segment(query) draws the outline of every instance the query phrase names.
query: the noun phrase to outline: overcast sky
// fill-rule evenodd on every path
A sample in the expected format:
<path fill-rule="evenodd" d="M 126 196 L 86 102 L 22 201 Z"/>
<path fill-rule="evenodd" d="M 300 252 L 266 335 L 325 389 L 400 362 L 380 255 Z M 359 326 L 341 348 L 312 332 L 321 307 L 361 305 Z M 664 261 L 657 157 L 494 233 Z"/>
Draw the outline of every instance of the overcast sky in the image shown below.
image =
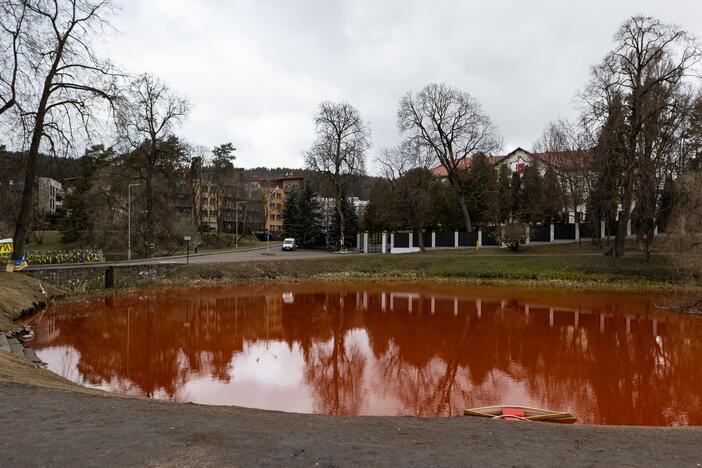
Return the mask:
<path fill-rule="evenodd" d="M 321 100 L 349 101 L 371 125 L 374 149 L 397 144 L 401 138 L 396 126 L 396 110 L 401 95 L 431 82 L 443 82 L 471 93 L 484 107 L 504 135 L 505 153 L 519 146 L 530 149 L 549 120 L 574 115 L 574 94 L 585 84 L 590 66 L 598 62 L 611 47 L 614 31 L 629 16 L 642 13 L 676 24 L 702 37 L 702 0 L 507 1 L 315 0 L 122 0 L 122 10 L 113 21 L 119 32 L 108 40 L 106 53 L 131 72 L 149 72 L 159 76 L 178 92 L 189 97 L 194 110 L 179 134 L 190 142 L 210 146 L 231 141 L 237 148 L 239 167 L 267 166 L 303 167 L 302 152 L 309 147 L 314 137 L 313 117 Z"/>

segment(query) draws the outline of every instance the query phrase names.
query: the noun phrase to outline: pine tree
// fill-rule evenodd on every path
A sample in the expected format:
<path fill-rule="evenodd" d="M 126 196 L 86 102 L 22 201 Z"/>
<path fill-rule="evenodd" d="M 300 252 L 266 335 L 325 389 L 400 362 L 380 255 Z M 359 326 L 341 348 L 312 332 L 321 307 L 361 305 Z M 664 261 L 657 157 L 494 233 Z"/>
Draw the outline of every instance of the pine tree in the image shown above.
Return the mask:
<path fill-rule="evenodd" d="M 285 203 L 285 207 L 283 213 L 283 225 L 285 237 L 298 239 L 301 233 L 299 207 L 299 195 L 297 192 L 288 193 Z"/>
<path fill-rule="evenodd" d="M 499 215 L 499 204 L 497 194 L 497 172 L 495 168 L 489 161 L 485 155 L 478 154 L 472 157 L 471 165 L 466 174 L 467 200 L 469 211 L 473 217 L 473 222 L 477 224 L 484 224 L 496 222 Z"/>
<path fill-rule="evenodd" d="M 506 164 L 500 166 L 498 173 L 498 187 L 497 189 L 498 193 L 499 221 L 503 223 L 509 221 L 512 205 L 512 196 L 510 180 L 512 177 L 509 168 Z"/>
<path fill-rule="evenodd" d="M 302 191 L 291 193 L 286 200 L 286 206 L 283 214 L 285 235 L 296 239 L 297 244 L 301 247 L 314 247 L 320 244 L 322 240 L 321 219 L 321 210 L 314 191 L 309 184 L 305 184 Z"/>

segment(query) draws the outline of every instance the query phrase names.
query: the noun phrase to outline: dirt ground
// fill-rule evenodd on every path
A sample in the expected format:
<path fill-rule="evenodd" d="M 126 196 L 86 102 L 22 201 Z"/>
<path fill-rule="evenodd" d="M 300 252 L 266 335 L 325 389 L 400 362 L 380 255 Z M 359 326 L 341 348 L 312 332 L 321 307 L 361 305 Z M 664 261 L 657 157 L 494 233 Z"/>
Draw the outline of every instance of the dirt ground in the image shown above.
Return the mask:
<path fill-rule="evenodd" d="M 702 430 L 695 428 L 673 428 L 669 429 L 574 426 L 483 420 L 466 417 L 445 418 L 341 417 L 289 414 L 228 407 L 213 407 L 94 395 L 3 382 L 0 386 L 0 462 L 3 466 L 235 466 L 267 465 L 282 466 L 478 465 L 517 466 L 609 465 L 626 466 L 702 466 Z"/>

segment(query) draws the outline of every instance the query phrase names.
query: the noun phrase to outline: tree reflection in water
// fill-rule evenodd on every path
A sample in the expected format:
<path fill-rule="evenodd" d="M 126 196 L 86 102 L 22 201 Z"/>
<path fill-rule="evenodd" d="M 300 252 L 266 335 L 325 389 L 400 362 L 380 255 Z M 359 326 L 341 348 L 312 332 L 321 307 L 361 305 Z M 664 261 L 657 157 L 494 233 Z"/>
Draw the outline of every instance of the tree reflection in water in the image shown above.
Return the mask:
<path fill-rule="evenodd" d="M 570 410 L 584 422 L 608 424 L 702 424 L 702 317 L 660 313 L 655 309 L 656 297 L 625 295 L 503 289 L 442 285 L 340 285 L 308 284 L 144 291 L 103 302 L 95 301 L 54 306 L 38 319 L 35 346 L 53 370 L 81 383 L 122 393 L 162 399 L 242 404 L 255 400 L 256 406 L 341 415 L 377 414 L 458 415 L 466 407 L 506 403 Z"/>

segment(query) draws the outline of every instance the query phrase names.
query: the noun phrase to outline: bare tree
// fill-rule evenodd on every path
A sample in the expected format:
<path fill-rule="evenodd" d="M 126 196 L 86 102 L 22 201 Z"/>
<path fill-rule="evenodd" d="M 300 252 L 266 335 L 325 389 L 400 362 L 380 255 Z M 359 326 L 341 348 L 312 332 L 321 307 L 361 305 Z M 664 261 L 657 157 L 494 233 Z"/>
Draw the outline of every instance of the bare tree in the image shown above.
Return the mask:
<path fill-rule="evenodd" d="M 21 45 L 27 8 L 27 3 L 16 0 L 0 0 L 0 115 L 11 109 L 16 105 L 20 74 L 20 64 Z"/>
<path fill-rule="evenodd" d="M 670 129 L 661 124 L 663 115 L 679 106 L 679 98 L 686 79 L 700 60 L 700 53 L 696 40 L 677 26 L 665 24 L 652 17 L 636 16 L 625 22 L 615 35 L 615 47 L 600 64 L 592 69 L 590 82 L 582 96 L 587 124 L 594 128 L 590 133 L 594 135 L 608 122 L 609 114 L 616 102 L 621 101 L 624 115 L 616 129 L 610 129 L 612 134 L 606 139 L 617 148 L 612 151 L 599 148 L 618 160 L 615 164 L 621 169 L 619 221 L 613 254 L 617 257 L 623 256 L 628 224 L 636 197 L 637 177 L 657 164 L 650 164 Z"/>
<path fill-rule="evenodd" d="M 382 175 L 391 181 L 394 181 L 401 177 L 410 170 L 419 168 L 430 169 L 433 163 L 434 159 L 429 153 L 422 151 L 420 146 L 414 140 L 407 140 L 397 146 L 389 148 L 382 148 L 374 158 L 376 163 L 380 168 Z"/>
<path fill-rule="evenodd" d="M 155 175 L 168 161 L 164 160 L 171 154 L 161 150 L 161 143 L 167 140 L 171 133 L 189 114 L 190 106 L 188 100 L 173 93 L 171 89 L 157 78 L 148 74 L 141 74 L 133 79 L 126 94 L 119 102 L 117 109 L 117 122 L 122 137 L 131 150 L 142 156 L 141 169 L 145 187 L 146 211 L 146 230 L 147 258 L 151 254 L 154 237 L 154 221 L 153 217 L 154 207 L 153 184 Z"/>
<path fill-rule="evenodd" d="M 341 103 L 323 102 L 315 119 L 317 137 L 311 149 L 304 154 L 307 167 L 320 172 L 325 175 L 333 190 L 335 201 L 335 208 L 339 217 L 340 237 L 340 248 L 344 249 L 345 241 L 346 216 L 343 210 L 342 202 L 347 184 L 356 176 L 364 173 L 366 152 L 370 143 L 370 131 L 366 124 L 361 118 L 357 109 L 347 103 Z"/>
<path fill-rule="evenodd" d="M 588 139 L 581 124 L 562 119 L 557 121 L 550 122 L 540 137 L 534 145 L 534 152 L 542 154 L 542 163 L 556 171 L 562 188 L 564 204 L 575 214 L 584 212 L 588 196 L 593 186 L 593 153 Z"/>
<path fill-rule="evenodd" d="M 678 198 L 666 242 L 672 255 L 673 260 L 680 272 L 684 274 L 691 283 L 697 285 L 702 279 L 702 206 L 702 172 L 698 169 L 688 171 L 676 180 L 676 197 Z M 681 308 L 702 314 L 702 297 L 698 294 L 693 301 L 681 304 Z"/>
<path fill-rule="evenodd" d="M 409 134 L 411 139 L 424 151 L 428 152 L 446 169 L 449 182 L 455 191 L 462 209 L 466 231 L 472 231 L 471 217 L 466 200 L 467 188 L 460 174 L 466 165 L 465 161 L 476 153 L 491 154 L 502 147 L 502 140 L 491 120 L 478 101 L 469 94 L 450 87 L 444 84 L 430 84 L 415 95 L 409 92 L 401 99 L 398 112 L 398 123 L 401 130 Z"/>
<path fill-rule="evenodd" d="M 28 26 L 26 33 L 27 38 L 20 45 L 20 54 L 27 63 L 21 64 L 20 73 L 27 78 L 29 88 L 18 107 L 22 109 L 22 126 L 29 143 L 25 171 L 25 181 L 20 209 L 14 235 L 15 243 L 14 259 L 22 258 L 29 225 L 31 218 L 39 152 L 45 147 L 54 154 L 60 147 L 69 152 L 78 136 L 75 132 L 79 129 L 86 129 L 88 138 L 98 116 L 106 115 L 96 106 L 114 102 L 117 92 L 116 83 L 118 76 L 109 62 L 96 56 L 90 43 L 95 35 L 110 25 L 105 18 L 112 12 L 110 0 L 95 1 L 87 0 L 27 0 L 23 2 L 26 8 L 24 24 Z"/>

